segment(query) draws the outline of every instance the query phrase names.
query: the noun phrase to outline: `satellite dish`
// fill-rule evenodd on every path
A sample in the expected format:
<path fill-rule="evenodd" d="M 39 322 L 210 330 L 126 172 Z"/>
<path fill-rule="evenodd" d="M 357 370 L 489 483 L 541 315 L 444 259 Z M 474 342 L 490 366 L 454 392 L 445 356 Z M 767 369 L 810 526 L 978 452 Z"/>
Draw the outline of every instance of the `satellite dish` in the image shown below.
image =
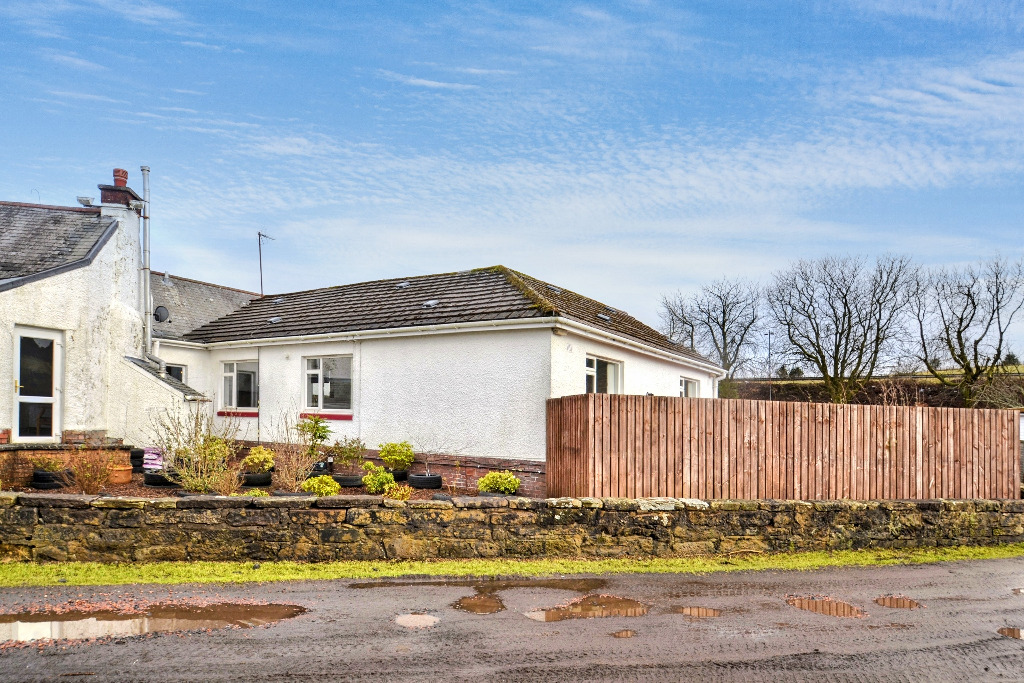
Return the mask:
<path fill-rule="evenodd" d="M 169 316 L 169 312 L 167 308 L 163 306 L 157 306 L 153 314 L 154 317 L 157 322 L 164 322 L 168 320 Z"/>

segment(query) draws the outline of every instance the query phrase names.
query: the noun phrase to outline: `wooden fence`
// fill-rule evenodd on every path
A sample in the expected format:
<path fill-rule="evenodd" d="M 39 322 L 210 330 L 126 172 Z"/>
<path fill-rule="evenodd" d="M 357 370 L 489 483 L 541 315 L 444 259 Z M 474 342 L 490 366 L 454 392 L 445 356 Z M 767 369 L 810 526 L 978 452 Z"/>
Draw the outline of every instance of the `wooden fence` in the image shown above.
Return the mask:
<path fill-rule="evenodd" d="M 1018 411 L 831 404 L 590 394 L 551 399 L 547 403 L 547 489 L 550 496 L 639 497 L 667 496 L 706 499 L 845 499 L 1020 498 Z"/>

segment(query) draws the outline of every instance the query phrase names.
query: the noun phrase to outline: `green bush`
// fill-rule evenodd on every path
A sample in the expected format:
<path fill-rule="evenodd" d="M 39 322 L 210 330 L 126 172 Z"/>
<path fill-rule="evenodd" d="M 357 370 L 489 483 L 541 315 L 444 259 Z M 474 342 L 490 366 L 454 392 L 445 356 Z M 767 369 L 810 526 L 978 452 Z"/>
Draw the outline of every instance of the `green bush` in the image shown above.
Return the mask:
<path fill-rule="evenodd" d="M 249 454 L 242 460 L 241 464 L 244 472 L 251 474 L 269 472 L 274 466 L 274 452 L 263 446 L 256 446 L 250 450 Z"/>
<path fill-rule="evenodd" d="M 301 485 L 301 490 L 319 497 L 337 495 L 340 490 L 340 486 L 332 477 L 325 475 L 309 478 Z"/>
<path fill-rule="evenodd" d="M 30 462 L 35 470 L 45 471 L 53 473 L 63 471 L 66 467 L 65 459 L 57 455 L 45 454 L 38 454 L 30 458 Z"/>
<path fill-rule="evenodd" d="M 344 468 L 355 466 L 362 458 L 366 450 L 366 445 L 359 438 L 353 437 L 346 437 L 340 440 L 336 440 L 333 445 L 327 449 L 327 454 L 334 457 L 336 465 L 340 465 Z"/>
<path fill-rule="evenodd" d="M 509 494 L 514 494 L 518 491 L 520 484 L 520 479 L 511 472 L 507 470 L 499 472 L 495 471 L 490 472 L 478 480 L 478 490 L 482 492 L 491 492 Z"/>
<path fill-rule="evenodd" d="M 399 484 L 392 482 L 386 486 L 383 492 L 384 497 L 394 500 L 408 501 L 411 498 L 413 491 L 412 487 L 406 484 Z"/>
<path fill-rule="evenodd" d="M 394 476 L 382 466 L 377 466 L 370 462 L 364 462 L 363 467 L 368 473 L 361 478 L 368 493 L 375 494 L 381 494 L 386 490 L 387 486 L 395 484 Z"/>
<path fill-rule="evenodd" d="M 230 497 L 266 497 L 270 495 L 266 490 L 260 489 L 253 489 L 246 492 L 234 492 L 229 494 Z"/>
<path fill-rule="evenodd" d="M 407 441 L 379 444 L 379 450 L 378 454 L 382 462 L 393 471 L 407 470 L 410 465 L 414 462 L 414 452 L 412 446 Z"/>
<path fill-rule="evenodd" d="M 312 415 L 299 421 L 295 427 L 302 441 L 306 446 L 308 454 L 312 456 L 318 456 L 321 452 L 323 445 L 329 437 L 331 432 L 329 425 L 325 419 L 317 415 Z"/>

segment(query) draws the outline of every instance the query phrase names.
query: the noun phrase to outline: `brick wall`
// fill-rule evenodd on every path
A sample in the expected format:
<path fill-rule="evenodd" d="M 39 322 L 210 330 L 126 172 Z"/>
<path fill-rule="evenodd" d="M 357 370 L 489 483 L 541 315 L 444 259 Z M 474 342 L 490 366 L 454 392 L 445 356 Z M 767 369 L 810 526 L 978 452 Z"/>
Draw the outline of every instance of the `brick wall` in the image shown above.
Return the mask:
<path fill-rule="evenodd" d="M 0 493 L 0 560 L 134 562 L 169 560 L 286 560 L 313 561 L 499 557 L 686 557 L 745 551 L 763 552 L 871 548 L 900 548 L 998 544 L 1024 542 L 1024 500 L 845 501 L 703 501 L 679 499 L 563 498 L 551 499 L 458 497 L 447 501 L 391 501 L 378 496 L 296 497 L 199 497 L 152 499 L 62 495 Z"/>
<path fill-rule="evenodd" d="M 7 445 L 0 449 L 0 483 L 4 488 L 27 486 L 32 477 L 33 466 L 32 461 L 37 456 L 55 456 L 66 460 L 73 449 L 62 444 L 49 446 L 35 446 Z M 122 446 L 103 446 L 102 448 L 110 450 L 125 451 L 124 462 L 119 464 L 128 464 L 127 452 L 130 447 Z"/>
<path fill-rule="evenodd" d="M 4 429 L 0 431 L 0 444 L 9 444 L 11 440 L 11 429 Z"/>

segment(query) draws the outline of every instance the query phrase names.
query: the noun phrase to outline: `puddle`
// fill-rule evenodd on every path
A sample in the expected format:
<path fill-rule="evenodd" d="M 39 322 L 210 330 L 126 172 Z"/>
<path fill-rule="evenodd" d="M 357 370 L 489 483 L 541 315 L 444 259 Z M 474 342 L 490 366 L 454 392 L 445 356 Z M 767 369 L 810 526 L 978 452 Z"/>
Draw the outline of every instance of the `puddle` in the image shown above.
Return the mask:
<path fill-rule="evenodd" d="M 426 614 L 417 614 L 405 614 L 399 615 L 395 618 L 395 622 L 399 625 L 411 629 L 424 629 L 436 625 L 440 620 L 436 617 Z"/>
<path fill-rule="evenodd" d="M 918 609 L 924 606 L 909 598 L 902 596 L 883 596 L 875 598 L 874 602 L 879 605 L 891 608 L 904 609 Z"/>
<path fill-rule="evenodd" d="M 441 581 L 381 581 L 350 584 L 350 588 L 364 589 L 394 587 L 429 586 L 439 586 L 472 587 L 477 592 L 472 596 L 464 597 L 452 604 L 453 608 L 474 614 L 483 615 L 493 614 L 505 610 L 505 605 L 497 594 L 501 591 L 518 588 L 536 588 L 562 590 L 584 593 L 588 593 L 604 587 L 608 582 L 603 579 L 525 579 L 495 580 L 472 579 Z"/>
<path fill-rule="evenodd" d="M 263 605 L 246 605 L 223 603 L 200 607 L 175 605 L 155 605 L 143 613 L 129 614 L 113 611 L 98 611 L 90 612 L 74 611 L 57 614 L 41 612 L 0 615 L 0 641 L 23 642 L 44 639 L 81 639 L 135 636 L 150 633 L 195 630 L 218 629 L 232 626 L 246 628 L 264 625 L 294 617 L 306 611 L 302 606 L 281 604 Z"/>
<path fill-rule="evenodd" d="M 1021 630 L 1020 628 L 1003 627 L 1005 628 L 1000 628 L 997 632 L 1001 635 L 1007 637 L 1017 639 L 1022 639 Z"/>
<path fill-rule="evenodd" d="M 492 614 L 505 610 L 505 605 L 495 593 L 487 593 L 479 592 L 474 595 L 462 598 L 451 605 L 456 609 L 480 615 Z"/>
<path fill-rule="evenodd" d="M 647 605 L 630 599 L 604 595 L 588 595 L 563 605 L 552 608 L 528 612 L 524 615 L 536 621 L 549 622 L 585 618 L 599 618 L 617 616 L 636 617 L 645 615 L 649 609 Z"/>
<path fill-rule="evenodd" d="M 721 617 L 722 611 L 713 608 L 690 606 L 675 606 L 669 609 L 669 613 L 685 615 L 693 619 Z"/>
<path fill-rule="evenodd" d="M 837 617 L 866 617 L 866 612 L 848 603 L 831 599 L 827 597 L 790 597 L 785 601 L 790 605 L 805 610 L 825 615 Z"/>
<path fill-rule="evenodd" d="M 627 629 L 614 632 L 611 635 L 616 638 L 633 638 L 636 634 L 636 632 L 632 630 Z"/>

